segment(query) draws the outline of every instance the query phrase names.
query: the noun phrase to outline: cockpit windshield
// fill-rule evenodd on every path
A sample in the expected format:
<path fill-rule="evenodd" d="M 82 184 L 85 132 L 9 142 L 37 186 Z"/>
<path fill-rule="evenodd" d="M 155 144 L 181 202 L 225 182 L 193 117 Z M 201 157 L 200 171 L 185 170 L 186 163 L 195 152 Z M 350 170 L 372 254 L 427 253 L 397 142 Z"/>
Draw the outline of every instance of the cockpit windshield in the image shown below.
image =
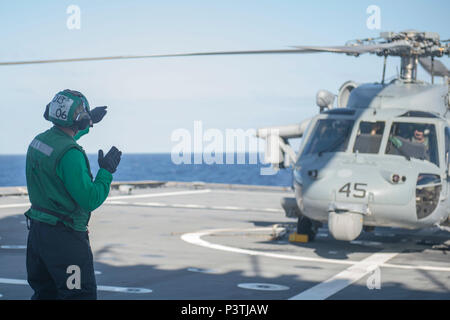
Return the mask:
<path fill-rule="evenodd" d="M 392 125 L 386 149 L 386 154 L 389 154 L 403 156 L 408 159 L 413 158 L 429 161 L 439 166 L 437 143 L 435 126 L 433 124 L 417 123 L 394 122 Z"/>
<path fill-rule="evenodd" d="M 354 120 L 346 119 L 319 119 L 316 123 L 309 140 L 306 145 L 302 155 L 315 154 L 320 154 L 327 152 L 342 152 L 346 150 L 352 130 L 354 124 Z"/>
<path fill-rule="evenodd" d="M 373 122 L 361 121 L 359 127 L 353 150 L 353 152 L 366 153 L 374 154 L 378 153 L 381 143 L 385 126 L 385 122 L 381 121 Z"/>

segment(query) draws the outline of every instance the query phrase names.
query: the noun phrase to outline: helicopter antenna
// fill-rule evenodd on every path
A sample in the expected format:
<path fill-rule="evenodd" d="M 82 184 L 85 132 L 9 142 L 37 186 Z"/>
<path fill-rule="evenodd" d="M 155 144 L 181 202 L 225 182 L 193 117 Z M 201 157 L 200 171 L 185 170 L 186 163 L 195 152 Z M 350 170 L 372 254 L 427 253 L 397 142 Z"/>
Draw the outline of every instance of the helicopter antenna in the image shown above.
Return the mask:
<path fill-rule="evenodd" d="M 431 83 L 434 84 L 434 56 L 432 56 L 431 59 Z"/>
<path fill-rule="evenodd" d="M 385 81 L 385 74 L 386 68 L 387 56 L 385 53 L 384 58 L 383 68 L 382 79 L 381 84 L 384 85 Z"/>

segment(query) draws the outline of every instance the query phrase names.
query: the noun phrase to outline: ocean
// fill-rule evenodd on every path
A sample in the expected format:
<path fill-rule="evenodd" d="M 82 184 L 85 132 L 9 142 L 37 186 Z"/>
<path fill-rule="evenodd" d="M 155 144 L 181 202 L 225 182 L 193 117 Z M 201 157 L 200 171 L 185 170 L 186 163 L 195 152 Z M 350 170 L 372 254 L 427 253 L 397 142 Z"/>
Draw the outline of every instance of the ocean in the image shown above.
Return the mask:
<path fill-rule="evenodd" d="M 170 153 L 164 154 L 154 154 L 123 154 L 120 164 L 114 176 L 114 181 L 141 181 L 145 180 L 168 181 L 179 181 L 186 182 L 199 181 L 213 183 L 236 184 L 256 185 L 279 186 L 292 186 L 292 173 L 291 169 L 284 169 L 279 171 L 273 175 L 261 175 L 261 169 L 269 166 L 262 164 L 249 164 L 249 154 L 246 154 L 245 164 L 173 164 Z M 0 155 L 0 186 L 26 186 L 25 169 L 25 155 Z M 89 154 L 88 156 L 94 178 L 98 168 L 97 155 Z M 237 162 L 237 155 L 235 154 L 235 163 Z"/>

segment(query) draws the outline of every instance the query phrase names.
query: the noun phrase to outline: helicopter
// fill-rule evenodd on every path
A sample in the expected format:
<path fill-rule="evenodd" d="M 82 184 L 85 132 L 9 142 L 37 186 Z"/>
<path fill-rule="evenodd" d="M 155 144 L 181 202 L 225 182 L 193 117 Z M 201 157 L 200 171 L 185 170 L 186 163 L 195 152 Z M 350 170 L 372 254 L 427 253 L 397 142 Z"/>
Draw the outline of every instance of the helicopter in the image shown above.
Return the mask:
<path fill-rule="evenodd" d="M 308 241 L 313 240 L 320 226 L 326 222 L 331 235 L 338 240 L 351 241 L 357 238 L 363 230 L 371 231 L 376 227 L 392 227 L 412 229 L 450 225 L 450 126 L 449 71 L 443 63 L 436 59 L 450 54 L 450 40 L 441 41 L 438 33 L 407 30 L 400 32 L 382 32 L 378 38 L 359 39 L 347 42 L 344 46 L 296 46 L 290 49 L 204 52 L 78 58 L 0 62 L 0 66 L 30 64 L 148 58 L 219 55 L 271 54 L 337 53 L 355 57 L 368 53 L 384 58 L 381 82 L 359 84 L 353 81 L 347 81 L 340 87 L 335 108 L 336 95 L 326 90 L 321 90 L 315 95 L 320 114 L 296 124 L 258 129 L 257 136 L 266 140 L 265 162 L 277 169 L 292 167 L 295 198 L 284 198 L 281 204 L 288 217 L 298 218 L 297 233 L 306 236 Z M 385 81 L 387 57 L 400 57 L 400 74 L 390 82 Z M 417 79 L 417 68 L 419 64 L 431 75 L 431 84 Z M 298 152 L 294 151 L 289 142 L 290 138 L 303 138 Z M 435 84 L 435 76 L 443 79 L 442 84 Z"/>
<path fill-rule="evenodd" d="M 320 110 L 319 115 L 295 125 L 258 129 L 258 135 L 268 141 L 266 150 L 270 150 L 265 159 L 275 167 L 282 168 L 292 163 L 293 169 L 295 198 L 283 198 L 282 204 L 287 216 L 298 218 L 297 234 L 306 235 L 307 241 L 313 239 L 322 223 L 328 223 L 328 228 L 333 237 L 338 240 L 351 241 L 357 238 L 363 230 L 371 231 L 376 227 L 395 227 L 413 229 L 450 225 L 450 172 L 449 153 L 450 149 L 449 94 L 449 72 L 443 63 L 434 59 L 450 52 L 447 40 L 445 45 L 441 44 L 437 33 L 410 30 L 402 32 L 382 32 L 379 39 L 368 39 L 356 40 L 340 47 L 301 47 L 320 52 L 333 52 L 356 56 L 365 53 L 372 53 L 384 57 L 382 82 L 358 84 L 352 81 L 345 82 L 340 88 L 337 97 L 337 108 L 333 108 L 335 95 L 325 90 L 320 90 L 315 97 Z M 401 74 L 389 83 L 384 82 L 387 56 L 396 56 L 401 58 Z M 431 84 L 417 80 L 417 67 L 419 63 L 431 76 Z M 287 139 L 303 137 L 299 151 L 295 155 Z M 434 77 L 443 77 L 443 84 L 434 84 Z"/>

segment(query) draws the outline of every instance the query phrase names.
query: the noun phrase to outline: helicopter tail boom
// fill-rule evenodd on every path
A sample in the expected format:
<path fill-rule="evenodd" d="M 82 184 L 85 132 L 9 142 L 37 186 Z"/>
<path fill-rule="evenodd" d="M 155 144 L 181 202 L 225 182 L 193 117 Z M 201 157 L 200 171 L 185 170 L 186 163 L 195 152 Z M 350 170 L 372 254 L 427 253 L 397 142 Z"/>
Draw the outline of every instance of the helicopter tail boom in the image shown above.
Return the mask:
<path fill-rule="evenodd" d="M 287 139 L 296 138 L 301 138 L 306 130 L 312 118 L 305 120 L 298 124 L 279 126 L 261 128 L 257 130 L 257 137 L 267 140 L 266 141 L 265 163 L 270 163 L 275 169 L 291 166 L 296 160 L 296 154 L 289 143 Z"/>

